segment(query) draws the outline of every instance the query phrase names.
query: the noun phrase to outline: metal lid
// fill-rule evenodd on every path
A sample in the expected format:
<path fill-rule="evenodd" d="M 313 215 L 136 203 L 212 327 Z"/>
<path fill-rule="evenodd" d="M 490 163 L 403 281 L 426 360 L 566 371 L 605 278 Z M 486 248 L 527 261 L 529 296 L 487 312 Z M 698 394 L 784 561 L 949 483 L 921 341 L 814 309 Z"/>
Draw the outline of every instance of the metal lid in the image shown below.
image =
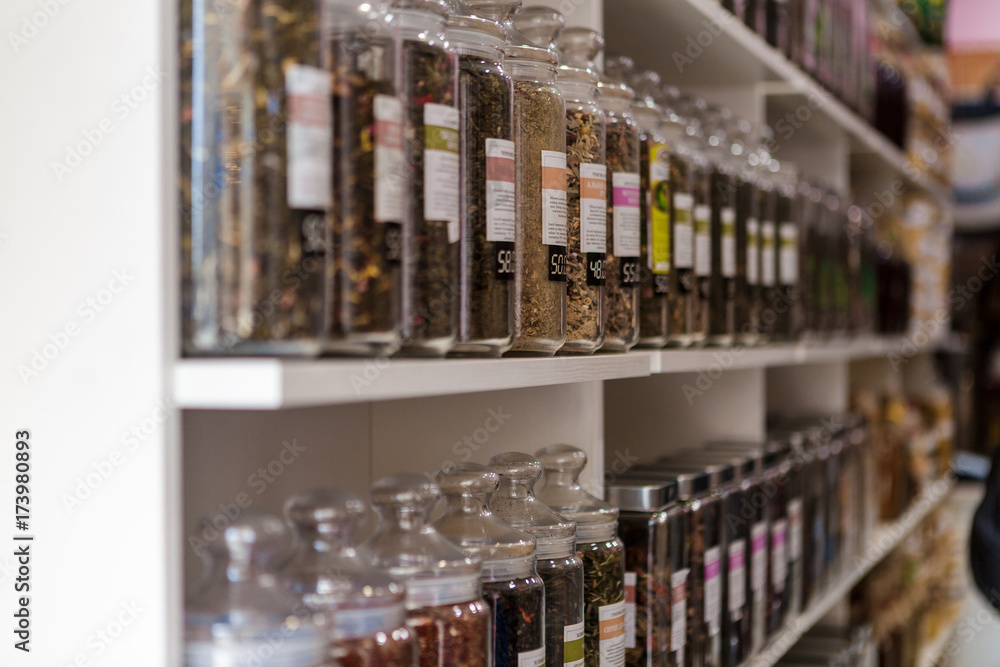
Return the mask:
<path fill-rule="evenodd" d="M 615 483 L 608 486 L 605 491 L 606 499 L 624 511 L 653 512 L 660 511 L 676 503 L 678 496 L 678 485 L 676 480 L 670 479 L 637 479 L 618 479 Z"/>
<path fill-rule="evenodd" d="M 652 467 L 648 464 L 635 467 L 619 476 L 619 480 L 643 479 L 664 480 L 676 480 L 678 498 L 683 501 L 704 495 L 709 491 L 709 474 L 703 470 L 669 470 Z"/>
<path fill-rule="evenodd" d="M 734 453 L 740 456 L 745 456 L 749 458 L 751 467 L 754 474 L 760 474 L 764 469 L 764 451 L 762 443 L 751 441 L 717 441 L 705 443 L 704 448 L 706 452 Z"/>
<path fill-rule="evenodd" d="M 752 477 L 756 471 L 756 458 L 747 452 L 718 450 L 707 450 L 700 448 L 682 451 L 677 457 L 692 461 L 708 463 L 724 462 L 734 466 L 734 481 L 738 482 L 746 478 Z"/>
<path fill-rule="evenodd" d="M 685 451 L 661 459 L 652 465 L 664 467 L 668 469 L 687 470 L 685 469 L 703 470 L 708 474 L 710 487 L 714 489 L 725 486 L 735 481 L 736 475 L 736 467 L 732 462 L 727 460 L 705 461 L 690 457 Z"/>

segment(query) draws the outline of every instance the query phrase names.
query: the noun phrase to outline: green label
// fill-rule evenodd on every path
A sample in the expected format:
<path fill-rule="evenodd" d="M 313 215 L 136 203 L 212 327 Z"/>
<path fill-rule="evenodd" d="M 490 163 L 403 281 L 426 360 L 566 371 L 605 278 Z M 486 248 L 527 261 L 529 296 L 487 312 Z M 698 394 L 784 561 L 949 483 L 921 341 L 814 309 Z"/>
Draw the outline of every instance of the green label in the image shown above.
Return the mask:
<path fill-rule="evenodd" d="M 459 147 L 459 133 L 450 128 L 435 126 L 425 126 L 425 147 L 429 150 L 440 150 L 449 152 L 458 153 Z"/>
<path fill-rule="evenodd" d="M 564 631 L 564 665 L 567 667 L 575 667 L 583 665 L 584 657 L 584 623 L 582 622 L 577 624 L 565 626 Z"/>

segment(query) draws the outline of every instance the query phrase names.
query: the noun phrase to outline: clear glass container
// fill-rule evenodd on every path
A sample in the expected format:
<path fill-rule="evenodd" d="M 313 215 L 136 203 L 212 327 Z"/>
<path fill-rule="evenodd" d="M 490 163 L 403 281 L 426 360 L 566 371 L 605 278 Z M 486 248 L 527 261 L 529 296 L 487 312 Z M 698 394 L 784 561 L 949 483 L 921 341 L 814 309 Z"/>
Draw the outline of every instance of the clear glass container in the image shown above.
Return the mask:
<path fill-rule="evenodd" d="M 524 664 L 545 664 L 544 586 L 535 569 L 535 539 L 529 534 L 512 527 L 493 515 L 487 504 L 488 498 L 498 488 L 499 476 L 487 467 L 472 462 L 448 467 L 438 473 L 437 479 L 446 501 L 444 514 L 434 522 L 435 528 L 468 555 L 482 560 L 483 593 L 492 613 L 493 667 L 517 667 Z"/>
<path fill-rule="evenodd" d="M 278 574 L 287 590 L 299 598 L 309 608 L 330 616 L 333 642 L 332 657 L 336 665 L 362 667 L 412 667 L 416 660 L 416 642 L 405 622 L 405 587 L 384 573 L 372 568 L 358 548 L 355 537 L 365 518 L 365 504 L 351 493 L 332 491 L 316 491 L 294 496 L 285 503 L 285 518 L 295 531 L 295 543 L 290 557 L 282 563 Z"/>
<path fill-rule="evenodd" d="M 759 294 L 757 290 L 759 279 L 759 232 L 758 199 L 756 194 L 759 160 L 753 127 L 749 122 L 743 119 L 734 119 L 729 132 L 731 139 L 730 146 L 735 168 L 735 273 L 734 318 L 735 342 L 746 345 L 754 345 L 760 342 L 759 315 Z M 755 279 L 752 287 L 750 277 Z"/>
<path fill-rule="evenodd" d="M 270 1 L 258 3 L 204 3 L 195 5 L 193 16 L 190 148 L 190 216 L 184 216 L 182 247 L 186 265 L 181 273 L 189 279 L 184 308 L 190 319 L 184 326 L 186 354 L 297 355 L 312 356 L 323 352 L 328 326 L 326 281 L 330 256 L 331 155 L 332 139 L 329 74 L 324 67 L 319 2 L 304 1 L 280 7 Z M 284 20 L 274 20 L 279 11 Z"/>
<path fill-rule="evenodd" d="M 419 667 L 439 667 L 443 665 L 468 665 L 474 667 L 492 667 L 491 612 L 483 597 L 481 587 L 481 559 L 464 554 L 436 531 L 428 519 L 432 508 L 441 495 L 438 486 L 422 475 L 397 475 L 381 479 L 371 488 L 371 502 L 381 521 L 364 548 L 374 566 L 406 584 L 407 625 L 417 638 Z"/>
<path fill-rule="evenodd" d="M 637 96 L 632 106 L 632 112 L 640 129 L 640 233 L 641 246 L 639 310 L 639 347 L 662 348 L 667 344 L 669 327 L 669 298 L 671 291 L 670 234 L 671 181 L 669 148 L 660 130 L 663 110 L 655 98 L 662 85 L 659 75 L 649 70 L 633 76 L 631 58 L 621 57 L 606 62 L 605 69 L 609 76 L 631 81 Z"/>
<path fill-rule="evenodd" d="M 734 163 L 728 131 L 732 121 L 732 114 L 727 108 L 713 106 L 708 108 L 703 116 L 703 125 L 706 134 L 705 151 L 711 163 L 710 191 L 711 211 L 710 238 L 711 269 L 710 274 L 710 293 L 708 309 L 708 342 L 717 345 L 731 345 L 735 338 L 736 329 L 735 312 L 737 272 L 736 222 L 737 200 L 736 182 L 738 167 Z"/>
<path fill-rule="evenodd" d="M 246 662 L 248 656 L 256 656 L 265 667 L 309 667 L 330 666 L 330 636 L 326 616 L 310 609 L 282 587 L 279 580 L 269 569 L 270 564 L 287 543 L 287 532 L 279 518 L 248 510 L 226 528 L 218 539 L 212 541 L 202 554 L 206 567 L 205 574 L 197 589 L 188 596 L 185 603 L 185 637 L 184 664 L 188 667 L 229 667 Z"/>
<path fill-rule="evenodd" d="M 758 178 L 758 211 L 760 218 L 760 288 L 761 304 L 760 327 L 763 336 L 770 340 L 775 338 L 778 315 L 777 310 L 788 306 L 778 302 L 777 268 L 778 264 L 777 225 L 775 221 L 776 209 L 776 192 L 772 174 L 769 169 Z"/>
<path fill-rule="evenodd" d="M 456 57 L 446 41 L 447 0 L 392 0 L 401 43 L 399 89 L 404 101 L 404 148 L 406 152 L 407 204 L 404 237 L 402 318 L 403 324 L 404 354 L 418 356 L 442 356 L 448 352 L 456 337 L 460 299 L 459 262 L 461 230 L 459 181 L 460 169 L 460 114 L 456 106 Z"/>
<path fill-rule="evenodd" d="M 533 456 L 516 451 L 497 455 L 490 459 L 488 466 L 499 475 L 500 481 L 497 491 L 491 496 L 489 505 L 493 513 L 509 524 L 532 535 L 536 540 L 536 569 L 545 587 L 545 663 L 553 665 L 571 664 L 583 658 L 583 563 L 575 549 L 576 523 L 552 511 L 533 495 L 533 487 L 542 474 L 541 463 Z"/>
<path fill-rule="evenodd" d="M 324 50 L 332 88 L 332 260 L 330 264 L 329 321 L 325 351 L 336 354 L 389 355 L 397 351 L 401 343 L 400 303 L 404 205 L 403 105 L 396 91 L 396 45 L 393 34 L 394 26 L 387 2 L 363 3 L 353 0 L 336 0 L 326 5 L 323 28 L 330 48 Z"/>
<path fill-rule="evenodd" d="M 502 65 L 505 34 L 499 24 L 492 20 L 452 14 L 448 20 L 448 40 L 458 57 L 458 107 L 462 116 L 460 135 L 460 184 L 461 248 L 459 270 L 461 288 L 458 335 L 451 354 L 497 357 L 510 348 L 513 338 L 516 221 L 515 148 L 513 141 L 513 84 Z"/>
<path fill-rule="evenodd" d="M 686 142 L 690 155 L 692 194 L 691 206 L 693 225 L 693 262 L 694 290 L 697 294 L 691 299 L 691 318 L 687 337 L 692 345 L 700 345 L 706 342 L 708 333 L 709 311 L 711 300 L 711 278 L 713 269 L 711 235 L 712 207 L 712 184 L 713 164 L 704 151 L 709 143 L 701 121 L 707 110 L 707 104 L 701 98 L 682 98 L 677 101 L 685 124 Z"/>
<path fill-rule="evenodd" d="M 576 550 L 583 562 L 584 576 L 584 658 L 587 665 L 612 665 L 619 667 L 625 664 L 625 632 L 624 545 L 617 535 L 618 509 L 584 490 L 579 483 L 579 477 L 587 461 L 586 454 L 578 448 L 568 445 L 552 445 L 535 452 L 544 469 L 543 487 L 535 494 L 541 501 L 560 514 L 577 522 Z"/>
<path fill-rule="evenodd" d="M 775 197 L 776 239 L 777 248 L 776 301 L 777 321 L 775 325 L 775 338 L 783 340 L 796 340 L 800 333 L 801 309 L 799 280 L 800 274 L 799 253 L 800 237 L 799 207 L 797 205 L 797 180 L 794 168 L 789 162 L 780 163 L 780 169 L 776 177 Z M 782 304 L 783 308 L 777 309 L 777 303 Z"/>
<path fill-rule="evenodd" d="M 738 219 L 742 209 L 745 213 L 746 256 L 744 261 L 746 277 L 747 307 L 746 330 L 739 333 L 743 344 L 750 345 L 765 342 L 769 339 L 770 326 L 765 319 L 765 311 L 769 312 L 768 318 L 775 315 L 764 298 L 762 242 L 762 227 L 765 220 L 770 221 L 773 232 L 773 196 L 774 186 L 768 166 L 771 161 L 770 149 L 773 139 L 772 129 L 765 125 L 758 125 L 752 128 L 746 166 L 751 171 L 744 180 L 753 186 L 745 185 L 738 196 Z M 745 198 L 750 193 L 753 201 L 747 202 Z"/>
<path fill-rule="evenodd" d="M 680 667 L 683 652 L 671 642 L 673 632 L 671 617 L 673 602 L 671 583 L 675 574 L 686 576 L 687 565 L 682 557 L 684 542 L 683 511 L 677 501 L 677 484 L 672 480 L 619 479 L 606 488 L 607 500 L 620 508 L 619 531 L 625 546 L 626 588 L 634 587 L 634 605 L 634 641 L 626 643 L 626 663 L 630 665 Z"/>
<path fill-rule="evenodd" d="M 605 341 L 606 283 L 606 256 L 608 231 L 605 115 L 597 103 L 598 74 L 593 68 L 592 58 L 602 49 L 603 39 L 599 33 L 582 28 L 571 28 L 562 31 L 556 39 L 560 54 L 558 84 L 566 103 L 566 166 L 568 235 L 567 260 L 567 337 L 560 354 L 591 354 L 600 348 Z"/>
<path fill-rule="evenodd" d="M 514 291 L 514 339 L 508 355 L 552 356 L 566 341 L 566 259 L 568 226 L 566 219 L 566 152 L 565 103 L 556 84 L 557 55 L 553 49 L 530 46 L 530 40 L 515 29 L 512 22 L 512 13 L 521 5 L 518 0 L 496 1 L 474 0 L 467 3 L 478 14 L 504 23 L 508 37 L 504 52 L 504 68 L 513 80 L 513 117 L 515 152 L 516 229 Z"/>
<path fill-rule="evenodd" d="M 811 337 L 817 335 L 822 325 L 819 306 L 819 276 L 820 266 L 819 255 L 822 247 L 821 236 L 821 228 L 823 216 L 822 191 L 807 181 L 801 180 L 798 186 L 798 205 L 802 214 L 800 234 L 802 236 L 803 250 L 800 265 L 801 269 L 803 325 L 804 334 Z"/>
<path fill-rule="evenodd" d="M 783 625 L 787 616 L 790 603 L 791 591 L 789 569 L 789 535 L 788 506 L 790 481 L 789 442 L 769 441 L 766 446 L 764 462 L 764 483 L 775 492 L 768 505 L 768 520 L 770 539 L 768 586 L 767 632 L 769 638 L 779 631 Z"/>
<path fill-rule="evenodd" d="M 623 78 L 607 75 L 602 77 L 598 90 L 599 102 L 605 114 L 608 185 L 607 228 L 607 277 L 605 316 L 606 336 L 601 350 L 619 352 L 629 351 L 639 340 L 639 292 L 641 280 L 641 191 L 640 129 L 632 113 L 632 104 L 636 95 Z"/>

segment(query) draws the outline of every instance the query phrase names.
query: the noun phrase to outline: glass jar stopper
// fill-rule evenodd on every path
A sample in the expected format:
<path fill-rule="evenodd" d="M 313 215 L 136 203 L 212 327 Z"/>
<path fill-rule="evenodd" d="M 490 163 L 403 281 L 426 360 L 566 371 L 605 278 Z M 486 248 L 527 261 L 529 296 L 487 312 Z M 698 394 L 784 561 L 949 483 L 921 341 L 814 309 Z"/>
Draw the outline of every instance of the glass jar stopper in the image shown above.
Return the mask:
<path fill-rule="evenodd" d="M 537 458 L 529 454 L 518 452 L 508 452 L 491 457 L 489 467 L 499 475 L 500 482 L 497 490 L 490 499 L 489 508 L 498 516 L 511 525 L 532 534 L 539 542 L 539 548 L 543 541 L 571 541 L 577 531 L 575 522 L 556 513 L 535 497 L 533 493 L 534 486 L 543 473 L 542 464 Z"/>
<path fill-rule="evenodd" d="M 618 512 L 617 508 L 589 493 L 580 486 L 578 479 L 587 462 L 587 457 L 583 450 L 567 444 L 556 444 L 539 449 L 536 454 L 544 469 L 543 487 L 536 493 L 536 497 L 555 511 L 574 520 L 579 524 L 595 524 L 612 523 L 617 520 Z"/>

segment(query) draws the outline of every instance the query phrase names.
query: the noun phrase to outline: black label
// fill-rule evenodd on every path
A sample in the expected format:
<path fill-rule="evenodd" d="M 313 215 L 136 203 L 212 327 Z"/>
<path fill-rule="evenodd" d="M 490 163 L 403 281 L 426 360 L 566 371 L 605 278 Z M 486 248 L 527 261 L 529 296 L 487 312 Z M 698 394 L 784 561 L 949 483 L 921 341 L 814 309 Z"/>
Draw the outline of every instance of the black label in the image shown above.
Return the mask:
<path fill-rule="evenodd" d="M 493 258 L 494 278 L 501 281 L 513 281 L 515 272 L 515 242 L 493 242 Z"/>
<path fill-rule="evenodd" d="M 640 280 L 640 265 L 639 258 L 620 258 L 620 285 L 624 287 L 631 287 L 639 284 Z"/>
<path fill-rule="evenodd" d="M 670 293 L 670 278 L 669 274 L 653 274 L 653 287 L 655 295 L 665 295 Z"/>
<path fill-rule="evenodd" d="M 684 268 L 680 269 L 675 269 L 678 274 L 678 281 L 679 291 L 681 295 L 691 294 L 694 290 L 694 285 L 695 277 L 692 269 L 688 268 Z"/>
<path fill-rule="evenodd" d="M 400 264 L 402 260 L 402 251 L 403 247 L 402 232 L 402 224 L 397 222 L 385 222 L 384 225 L 384 250 L 386 261 L 391 264 L 396 265 Z"/>
<path fill-rule="evenodd" d="M 605 283 L 606 269 L 606 253 L 586 253 L 586 284 L 590 286 L 603 286 Z"/>
<path fill-rule="evenodd" d="M 567 263 L 566 252 L 566 247 L 558 245 L 548 245 L 549 255 L 548 272 L 550 281 L 566 282 L 566 267 Z"/>
<path fill-rule="evenodd" d="M 301 216 L 300 233 L 300 240 L 303 258 L 309 257 L 316 258 L 325 256 L 329 244 L 328 239 L 328 230 L 325 212 L 316 210 L 298 210 L 294 213 Z"/>

